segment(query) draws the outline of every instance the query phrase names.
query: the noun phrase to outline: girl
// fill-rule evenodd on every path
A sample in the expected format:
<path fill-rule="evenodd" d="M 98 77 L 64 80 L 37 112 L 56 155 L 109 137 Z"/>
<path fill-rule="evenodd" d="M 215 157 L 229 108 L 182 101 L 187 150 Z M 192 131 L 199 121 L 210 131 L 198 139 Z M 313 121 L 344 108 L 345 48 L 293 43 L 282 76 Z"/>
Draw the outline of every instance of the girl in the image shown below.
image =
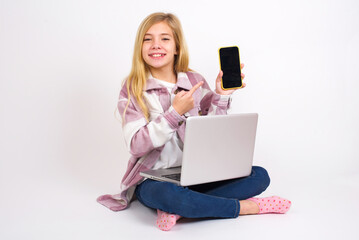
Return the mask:
<path fill-rule="evenodd" d="M 141 24 L 137 33 L 133 58 L 132 69 L 120 93 L 118 104 L 118 110 L 122 114 L 123 134 L 131 155 L 126 172 L 121 184 L 121 193 L 114 195 L 105 195 L 98 198 L 98 202 L 114 211 L 119 211 L 127 208 L 134 194 L 143 205 L 157 210 L 158 214 L 157 225 L 161 230 L 170 230 L 180 217 L 195 218 L 235 218 L 240 215 L 270 213 L 284 213 L 289 210 L 291 202 L 280 197 L 252 198 L 261 193 L 268 187 L 270 180 L 266 170 L 261 167 L 253 167 L 251 175 L 243 178 L 199 185 L 188 187 L 180 187 L 171 183 L 155 181 L 141 177 L 139 173 L 143 170 L 176 167 L 181 165 L 183 143 L 186 118 L 192 116 L 216 114 L 226 114 L 230 104 L 230 95 L 236 90 L 222 90 L 220 81 L 223 74 L 220 70 L 216 80 L 215 92 L 211 91 L 210 87 L 201 75 L 188 69 L 189 58 L 180 23 L 175 15 L 162 13 L 155 13 L 148 16 Z"/>

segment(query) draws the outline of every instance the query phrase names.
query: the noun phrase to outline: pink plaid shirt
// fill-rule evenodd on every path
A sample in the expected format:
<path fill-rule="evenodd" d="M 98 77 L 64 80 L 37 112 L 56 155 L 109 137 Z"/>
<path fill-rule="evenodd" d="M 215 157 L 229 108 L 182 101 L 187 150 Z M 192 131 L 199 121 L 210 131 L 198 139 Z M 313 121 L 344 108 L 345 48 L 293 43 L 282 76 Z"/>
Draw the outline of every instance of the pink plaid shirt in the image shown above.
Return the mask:
<path fill-rule="evenodd" d="M 206 81 L 200 74 L 193 72 L 178 73 L 176 86 L 173 89 L 173 93 L 183 90 L 189 90 L 200 81 L 204 81 L 204 84 L 192 95 L 195 103 L 195 107 L 187 113 L 181 116 L 175 111 L 171 105 L 170 94 L 167 89 L 159 84 L 152 78 L 148 78 L 144 95 L 148 103 L 150 114 L 150 121 L 147 122 L 135 99 L 131 98 L 124 120 L 123 127 L 124 138 L 131 155 L 128 164 L 127 170 L 122 180 L 120 193 L 112 195 L 106 195 L 100 196 L 96 201 L 114 211 L 119 211 L 128 207 L 130 201 L 134 195 L 134 191 L 137 185 L 144 178 L 138 173 L 152 168 L 160 156 L 165 144 L 177 133 L 180 139 L 184 140 L 185 125 L 186 118 L 191 116 L 206 115 L 220 115 L 227 114 L 227 110 L 230 105 L 230 97 L 219 95 L 212 91 Z M 127 103 L 128 96 L 125 84 L 120 93 L 118 104 L 119 113 L 123 113 Z"/>

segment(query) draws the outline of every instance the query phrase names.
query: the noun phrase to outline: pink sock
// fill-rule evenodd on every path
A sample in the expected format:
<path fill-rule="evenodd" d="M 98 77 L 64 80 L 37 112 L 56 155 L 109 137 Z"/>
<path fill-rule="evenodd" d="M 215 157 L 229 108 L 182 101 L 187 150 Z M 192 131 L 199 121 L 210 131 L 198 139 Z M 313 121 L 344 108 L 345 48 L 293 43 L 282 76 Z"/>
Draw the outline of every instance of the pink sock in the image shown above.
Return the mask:
<path fill-rule="evenodd" d="M 157 221 L 156 221 L 158 228 L 164 231 L 169 231 L 176 223 L 176 222 L 181 216 L 164 212 L 159 210 L 157 210 L 158 218 L 157 216 Z"/>
<path fill-rule="evenodd" d="M 259 214 L 268 213 L 279 213 L 283 214 L 287 212 L 290 209 L 291 205 L 291 201 L 288 200 L 277 196 L 271 196 L 273 197 L 259 198 L 252 198 L 246 199 L 254 202 L 258 205 L 259 209 Z"/>

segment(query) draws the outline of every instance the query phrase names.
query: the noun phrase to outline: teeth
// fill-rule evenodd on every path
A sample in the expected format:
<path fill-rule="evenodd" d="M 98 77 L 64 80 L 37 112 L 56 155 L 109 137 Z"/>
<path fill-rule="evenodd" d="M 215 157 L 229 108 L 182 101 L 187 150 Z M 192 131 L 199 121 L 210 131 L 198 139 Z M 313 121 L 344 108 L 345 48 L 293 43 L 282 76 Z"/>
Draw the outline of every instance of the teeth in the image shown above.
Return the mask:
<path fill-rule="evenodd" d="M 151 56 L 156 57 L 161 57 L 163 55 L 161 54 L 154 54 Z"/>

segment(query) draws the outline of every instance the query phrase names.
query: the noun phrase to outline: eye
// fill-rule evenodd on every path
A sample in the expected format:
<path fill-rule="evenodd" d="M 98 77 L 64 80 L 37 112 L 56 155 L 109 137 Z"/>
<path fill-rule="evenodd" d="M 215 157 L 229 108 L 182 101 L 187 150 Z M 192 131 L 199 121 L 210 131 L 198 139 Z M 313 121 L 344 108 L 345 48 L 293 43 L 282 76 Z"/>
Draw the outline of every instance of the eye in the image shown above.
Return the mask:
<path fill-rule="evenodd" d="M 149 38 L 144 38 L 143 42 L 144 41 L 151 41 L 153 39 Z"/>
<path fill-rule="evenodd" d="M 169 41 L 171 39 L 167 38 L 164 38 L 161 40 L 165 41 Z"/>

